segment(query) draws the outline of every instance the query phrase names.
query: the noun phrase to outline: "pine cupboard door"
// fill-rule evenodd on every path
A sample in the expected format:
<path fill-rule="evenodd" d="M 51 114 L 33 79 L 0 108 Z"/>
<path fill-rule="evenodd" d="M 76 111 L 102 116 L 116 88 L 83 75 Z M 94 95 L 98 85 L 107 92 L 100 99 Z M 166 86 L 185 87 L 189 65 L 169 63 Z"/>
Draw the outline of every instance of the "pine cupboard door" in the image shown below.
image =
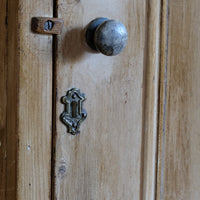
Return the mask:
<path fill-rule="evenodd" d="M 63 33 L 55 38 L 56 45 L 54 59 L 54 93 L 55 97 L 54 124 L 54 136 L 53 155 L 54 161 L 53 198 L 61 200 L 95 200 L 148 199 L 155 199 L 155 171 L 157 112 L 157 106 L 159 39 L 160 1 L 122 0 L 105 0 L 101 1 L 93 0 L 57 0 L 55 14 L 64 21 Z M 105 17 L 119 20 L 126 26 L 129 36 L 127 45 L 124 51 L 116 56 L 107 56 L 93 52 L 86 46 L 83 31 L 89 22 L 98 17 Z M 59 116 L 64 111 L 64 106 L 61 102 L 61 97 L 65 95 L 70 88 L 77 88 L 86 94 L 87 100 L 83 103 L 88 114 L 87 119 L 81 124 L 81 133 L 75 136 L 67 133 L 66 128 L 61 121 Z"/>
<path fill-rule="evenodd" d="M 0 115 L 0 200 L 45 200 L 49 199 L 70 200 L 104 200 L 115 199 L 138 200 L 142 199 L 151 200 L 155 199 L 156 173 L 157 119 L 159 61 L 160 15 L 160 0 L 147 1 L 143 0 L 56 0 L 52 1 L 44 0 L 17 0 L 0 0 L 0 61 L 0 94 Z M 129 34 L 127 45 L 123 52 L 116 56 L 106 56 L 102 54 L 92 52 L 85 43 L 84 30 L 88 23 L 98 17 L 105 17 L 121 21 L 125 26 Z M 67 133 L 67 127 L 60 121 L 60 116 L 64 109 L 61 99 L 72 88 L 77 88 L 86 94 L 87 99 L 84 103 L 84 108 L 87 112 L 87 117 L 80 127 L 80 134 L 74 135 Z M 58 17 L 63 19 L 64 23 L 62 34 L 58 35 L 35 34 L 31 29 L 31 21 L 32 17 Z"/>
<path fill-rule="evenodd" d="M 200 111 L 199 107 L 200 97 L 199 93 L 200 55 L 200 16 L 199 12 L 200 4 L 199 0 L 190 1 L 186 0 L 100 0 L 0 0 L 0 7 L 0 186 L 0 200 L 107 200 L 199 200 L 200 192 L 200 141 L 199 126 Z M 92 51 L 85 43 L 84 31 L 89 22 L 98 17 L 105 17 L 121 21 L 125 26 L 128 32 L 128 42 L 123 52 L 116 56 L 108 56 Z M 82 106 L 87 112 L 87 117 L 80 127 L 80 134 L 74 135 L 67 132 L 67 128 L 61 120 L 61 114 L 65 109 L 61 99 L 72 88 L 76 88 L 85 94 L 87 98 Z M 32 17 L 47 17 L 62 18 L 64 23 L 62 33 L 58 35 L 36 34 L 31 29 L 31 21 Z"/>
<path fill-rule="evenodd" d="M 119 200 L 123 199 L 130 200 L 154 200 L 156 192 L 156 178 L 157 120 L 159 69 L 160 22 L 161 4 L 160 0 L 104 0 L 100 1 L 96 0 L 37 0 L 33 1 L 27 0 L 0 0 L 0 7 L 0 60 L 0 93 L 0 115 L 0 200 L 44 200 L 48 199 L 69 200 Z M 127 45 L 123 52 L 116 56 L 106 56 L 102 54 L 92 52 L 85 43 L 84 30 L 88 23 L 98 17 L 105 17 L 121 21 L 125 26 L 129 34 Z M 82 104 L 87 113 L 87 117 L 80 127 L 80 134 L 74 135 L 67 132 L 67 128 L 61 121 L 60 116 L 64 109 L 61 99 L 70 88 L 77 88 L 86 94 L 87 100 Z M 31 21 L 32 17 L 58 17 L 63 19 L 64 24 L 62 33 L 54 36 L 34 33 L 31 29 Z"/>

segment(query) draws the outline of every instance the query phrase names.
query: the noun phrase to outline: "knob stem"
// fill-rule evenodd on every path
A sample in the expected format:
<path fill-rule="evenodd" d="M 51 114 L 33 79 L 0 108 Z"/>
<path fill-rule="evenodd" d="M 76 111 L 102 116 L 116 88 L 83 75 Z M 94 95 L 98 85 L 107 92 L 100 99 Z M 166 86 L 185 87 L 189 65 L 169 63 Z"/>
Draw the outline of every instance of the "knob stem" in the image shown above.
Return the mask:
<path fill-rule="evenodd" d="M 104 22 L 110 20 L 107 18 L 97 18 L 95 19 L 89 23 L 86 29 L 86 35 L 85 33 L 86 42 L 90 48 L 96 51 L 98 51 L 95 45 L 94 40 L 95 32 L 96 30 L 99 26 L 100 25 Z"/>

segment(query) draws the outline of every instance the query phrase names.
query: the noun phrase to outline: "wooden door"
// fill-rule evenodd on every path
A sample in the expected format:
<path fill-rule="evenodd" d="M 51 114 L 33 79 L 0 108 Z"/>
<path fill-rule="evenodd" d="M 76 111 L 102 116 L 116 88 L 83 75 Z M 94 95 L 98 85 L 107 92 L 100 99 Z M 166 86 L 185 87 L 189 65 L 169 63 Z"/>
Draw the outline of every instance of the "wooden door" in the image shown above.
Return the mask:
<path fill-rule="evenodd" d="M 199 200 L 199 195 L 199 122 L 198 94 L 199 78 L 199 11 L 200 3 L 196 0 L 192 1 L 144 0 L 57 0 L 51 1 L 31 0 L 0 0 L 0 95 L 0 176 L 0 200 L 44 200 L 48 199 L 69 200 L 124 200 Z M 121 21 L 126 26 L 129 36 L 127 46 L 120 55 L 110 57 L 92 52 L 85 43 L 84 30 L 88 23 L 98 17 L 105 17 Z M 60 98 L 66 94 L 68 90 L 75 87 L 79 89 L 86 94 L 87 99 L 83 105 L 88 114 L 80 129 L 81 133 L 77 135 L 67 134 L 67 129 L 60 119 L 60 115 L 65 110 Z M 63 30 L 61 35 L 53 35 L 37 34 L 31 31 L 31 18 L 40 16 L 62 18 L 64 22 Z"/>
<path fill-rule="evenodd" d="M 155 137 L 156 118 L 154 110 L 156 107 L 155 100 L 157 96 L 158 66 L 157 58 L 159 31 L 152 29 L 152 32 L 147 32 L 151 26 L 155 27 L 159 25 L 159 4 L 154 0 L 151 5 L 154 11 L 149 21 L 146 19 L 150 8 L 146 1 L 130 0 L 123 1 L 119 0 L 93 1 L 95 0 L 79 1 L 73 1 L 59 0 L 57 3 L 56 15 L 64 20 L 64 28 L 61 36 L 56 37 L 57 44 L 55 62 L 55 80 L 54 84 L 56 97 L 55 102 L 55 131 L 54 156 L 55 166 L 54 183 L 55 187 L 53 196 L 57 199 L 114 199 L 118 200 L 123 199 L 139 199 L 143 198 L 150 199 L 154 199 L 154 189 L 155 155 Z M 97 17 L 106 17 L 112 19 L 118 19 L 127 27 L 129 35 L 128 44 L 124 51 L 120 55 L 110 57 L 100 54 L 93 53 L 86 47 L 84 37 L 82 37 L 83 31 L 87 24 Z M 75 87 L 81 89 L 87 96 L 84 106 L 88 113 L 88 117 L 81 127 L 81 134 L 74 136 L 66 133 L 66 128 L 61 122 L 59 117 L 64 108 L 60 101 L 61 97 L 65 95 L 67 90 Z M 149 41 L 147 37 L 151 37 L 154 42 L 148 46 Z M 151 65 L 151 70 L 146 68 Z M 148 88 L 145 87 L 148 80 Z M 144 137 L 149 133 L 148 138 Z M 149 97 L 151 89 L 151 97 Z"/>

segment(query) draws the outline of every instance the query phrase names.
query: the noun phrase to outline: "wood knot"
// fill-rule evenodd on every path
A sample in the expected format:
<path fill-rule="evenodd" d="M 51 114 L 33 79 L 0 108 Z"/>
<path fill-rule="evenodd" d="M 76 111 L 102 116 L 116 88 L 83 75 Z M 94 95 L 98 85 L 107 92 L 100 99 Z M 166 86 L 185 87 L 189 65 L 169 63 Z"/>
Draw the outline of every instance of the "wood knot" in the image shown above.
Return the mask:
<path fill-rule="evenodd" d="M 61 165 L 59 168 L 58 172 L 60 177 L 63 178 L 66 172 L 66 166 L 65 165 Z"/>

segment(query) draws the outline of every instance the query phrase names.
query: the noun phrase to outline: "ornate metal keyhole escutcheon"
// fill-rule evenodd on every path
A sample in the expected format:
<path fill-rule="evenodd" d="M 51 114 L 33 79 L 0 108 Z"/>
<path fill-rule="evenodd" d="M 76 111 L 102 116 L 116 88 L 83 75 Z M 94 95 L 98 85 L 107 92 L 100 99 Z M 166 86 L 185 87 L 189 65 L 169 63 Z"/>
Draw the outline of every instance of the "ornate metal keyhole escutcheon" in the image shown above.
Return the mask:
<path fill-rule="evenodd" d="M 83 109 L 82 110 L 82 105 L 85 100 L 86 99 L 85 94 L 81 93 L 79 89 L 73 88 L 69 90 L 68 89 L 66 96 L 61 97 L 61 101 L 64 105 L 65 103 L 65 109 L 63 113 L 62 113 L 60 117 L 62 122 L 67 126 L 68 130 L 68 132 L 74 135 L 78 134 L 81 131 L 79 131 L 81 123 L 84 121 L 87 116 L 87 112 Z"/>

